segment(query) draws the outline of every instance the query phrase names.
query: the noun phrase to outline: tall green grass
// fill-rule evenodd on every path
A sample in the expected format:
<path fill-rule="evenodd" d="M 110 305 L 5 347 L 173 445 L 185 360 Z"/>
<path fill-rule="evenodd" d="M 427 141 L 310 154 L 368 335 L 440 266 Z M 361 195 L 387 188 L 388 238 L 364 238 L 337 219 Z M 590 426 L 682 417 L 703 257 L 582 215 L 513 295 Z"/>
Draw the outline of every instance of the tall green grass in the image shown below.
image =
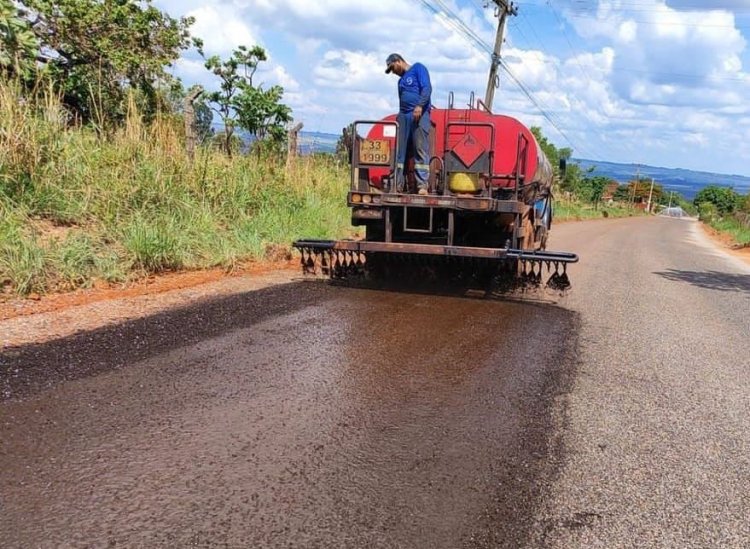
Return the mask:
<path fill-rule="evenodd" d="M 131 103 L 125 125 L 111 134 L 75 125 L 52 92 L 41 90 L 30 100 L 13 83 L 0 82 L 0 288 L 6 292 L 26 293 L 90 286 L 95 280 L 122 281 L 157 272 L 220 266 L 230 269 L 242 261 L 260 258 L 299 237 L 339 237 L 350 232 L 350 214 L 344 200 L 349 172 L 332 158 L 300 158 L 288 163 L 282 157 L 250 155 L 228 159 L 218 149 L 200 148 L 192 162 L 186 155 L 180 122 L 165 115 L 154 122 L 145 126 Z"/>
<path fill-rule="evenodd" d="M 728 216 L 728 217 L 717 219 L 710 222 L 710 226 L 719 231 L 728 234 L 738 246 L 750 246 L 750 226 L 742 222 L 738 219 L 734 217 Z"/>
<path fill-rule="evenodd" d="M 732 213 L 722 215 L 714 204 L 709 202 L 703 202 L 698 206 L 699 214 L 699 219 L 714 229 L 729 236 L 737 246 L 750 246 L 750 214 L 742 211 L 736 211 Z"/>
<path fill-rule="evenodd" d="M 632 208 L 615 203 L 614 205 L 600 205 L 596 208 L 593 204 L 580 202 L 575 200 L 563 200 L 555 202 L 554 209 L 554 219 L 558 221 L 567 221 L 593 219 L 600 219 L 604 217 L 626 217 L 638 215 L 644 215 L 643 211 Z"/>

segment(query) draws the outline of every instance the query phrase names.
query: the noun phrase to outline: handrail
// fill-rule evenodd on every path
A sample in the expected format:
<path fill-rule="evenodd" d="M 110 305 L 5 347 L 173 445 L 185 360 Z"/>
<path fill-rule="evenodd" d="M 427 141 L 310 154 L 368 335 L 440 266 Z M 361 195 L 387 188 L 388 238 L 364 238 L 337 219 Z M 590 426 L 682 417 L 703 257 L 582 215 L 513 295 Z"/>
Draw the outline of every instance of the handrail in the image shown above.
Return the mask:
<path fill-rule="evenodd" d="M 430 158 L 428 165 L 431 166 L 433 161 L 436 160 L 440 163 L 440 167 L 439 172 L 441 175 L 444 190 L 446 185 L 445 172 L 445 164 L 443 158 L 435 155 Z M 436 178 L 436 188 L 438 181 L 436 176 Z"/>
<path fill-rule="evenodd" d="M 517 151 L 515 171 L 515 189 L 516 197 L 517 201 L 519 198 L 518 194 L 520 189 L 519 183 L 521 178 L 519 174 L 521 170 L 521 162 L 523 161 L 525 169 L 526 157 L 526 152 L 528 147 L 529 141 L 523 133 L 524 132 L 519 132 L 519 136 L 517 144 Z M 524 141 L 526 146 L 523 149 L 523 158 L 522 155 L 521 141 Z"/>
<path fill-rule="evenodd" d="M 489 114 L 493 114 L 491 110 L 485 103 L 482 99 L 477 99 L 477 107 L 481 106 L 483 110 Z"/>

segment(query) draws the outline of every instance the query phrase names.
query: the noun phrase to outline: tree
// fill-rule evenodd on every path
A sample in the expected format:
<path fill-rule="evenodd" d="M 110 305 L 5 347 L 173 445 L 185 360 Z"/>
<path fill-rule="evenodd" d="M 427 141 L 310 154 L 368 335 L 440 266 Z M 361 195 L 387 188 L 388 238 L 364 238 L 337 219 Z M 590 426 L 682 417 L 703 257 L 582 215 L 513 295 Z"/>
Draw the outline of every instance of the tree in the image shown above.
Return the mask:
<path fill-rule="evenodd" d="M 530 129 L 540 147 L 551 164 L 555 173 L 559 175 L 559 167 L 560 159 L 565 159 L 567 162 L 566 171 L 560 182 L 560 188 L 565 191 L 578 195 L 585 193 L 582 187 L 584 178 L 583 171 L 579 164 L 570 162 L 573 152 L 571 148 L 563 148 L 559 149 L 544 136 L 540 127 L 533 126 Z M 591 173 L 594 168 L 590 168 L 586 173 Z"/>
<path fill-rule="evenodd" d="M 535 126 L 530 128 L 540 147 L 556 171 L 559 164 L 560 154 L 555 145 L 549 142 L 547 138 L 543 135 L 540 127 Z M 567 152 L 568 150 L 572 154 L 571 149 L 563 149 Z"/>
<path fill-rule="evenodd" d="M 190 37 L 189 28 L 195 19 L 186 17 L 174 19 L 151 5 L 151 0 L 22 0 L 14 2 L 17 17 L 24 20 L 36 41 L 34 59 L 39 62 L 42 74 L 51 79 L 61 93 L 65 105 L 86 121 L 95 120 L 102 122 L 107 118 L 116 120 L 125 116 L 124 100 L 129 92 L 135 92 L 143 115 L 148 117 L 157 111 L 163 98 L 160 91 L 171 78 L 164 68 L 179 57 L 181 51 L 193 45 L 200 46 L 200 41 Z M 24 53 L 31 55 L 28 46 Z"/>
<path fill-rule="evenodd" d="M 703 203 L 710 203 L 714 205 L 720 215 L 725 215 L 734 212 L 736 208 L 740 205 L 740 195 L 731 187 L 724 187 L 716 185 L 709 185 L 698 192 L 695 197 L 693 202 L 698 208 Z"/>
<path fill-rule="evenodd" d="M 21 13 L 11 0 L 0 0 L 0 74 L 15 75 L 28 79 L 34 67 L 39 50 L 39 42 L 30 27 L 29 21 L 23 17 Z"/>
<path fill-rule="evenodd" d="M 650 195 L 652 204 L 657 204 L 662 202 L 665 196 L 663 187 L 659 183 L 654 183 L 652 192 L 651 179 L 630 180 L 626 185 L 620 185 L 614 194 L 614 199 L 623 202 L 629 202 L 633 201 L 639 203 L 647 203 Z M 668 200 L 669 195 L 667 192 L 666 196 Z"/>
<path fill-rule="evenodd" d="M 611 180 L 609 178 L 601 176 L 595 176 L 593 177 L 585 177 L 583 180 L 582 187 L 587 195 L 587 199 L 594 204 L 597 209 L 601 200 L 606 187 L 611 184 Z"/>
<path fill-rule="evenodd" d="M 621 183 L 615 191 L 613 197 L 614 200 L 620 202 L 629 202 L 632 197 L 632 192 L 631 188 L 629 184 L 622 185 Z"/>
<path fill-rule="evenodd" d="M 260 45 L 251 47 L 239 46 L 228 60 L 224 61 L 218 56 L 213 56 L 206 59 L 205 66 L 221 79 L 220 90 L 206 94 L 207 100 L 214 104 L 214 110 L 220 117 L 224 125 L 224 148 L 227 155 L 232 156 L 232 138 L 237 127 L 246 130 L 254 137 L 261 140 L 268 138 L 272 143 L 282 144 L 286 136 L 285 125 L 292 120 L 290 108 L 281 103 L 284 89 L 280 86 L 273 86 L 264 91 L 261 86 L 254 86 L 252 80 L 259 64 L 267 59 L 265 51 Z"/>
<path fill-rule="evenodd" d="M 750 193 L 746 194 L 748 195 L 742 196 L 740 198 L 738 207 L 742 212 L 750 214 Z"/>
<path fill-rule="evenodd" d="M 561 189 L 577 195 L 580 194 L 582 184 L 584 177 L 583 172 L 579 164 L 575 163 L 569 163 L 567 165 L 565 174 L 561 182 Z"/>

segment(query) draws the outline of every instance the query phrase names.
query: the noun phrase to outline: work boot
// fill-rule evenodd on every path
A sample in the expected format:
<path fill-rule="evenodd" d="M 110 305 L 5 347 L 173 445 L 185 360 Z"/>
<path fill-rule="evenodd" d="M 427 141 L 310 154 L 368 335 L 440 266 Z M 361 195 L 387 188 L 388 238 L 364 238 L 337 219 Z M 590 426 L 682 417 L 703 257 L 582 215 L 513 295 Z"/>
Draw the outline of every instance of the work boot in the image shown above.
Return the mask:
<path fill-rule="evenodd" d="M 418 190 L 418 195 L 426 195 L 428 194 L 428 190 L 427 187 L 420 187 Z"/>

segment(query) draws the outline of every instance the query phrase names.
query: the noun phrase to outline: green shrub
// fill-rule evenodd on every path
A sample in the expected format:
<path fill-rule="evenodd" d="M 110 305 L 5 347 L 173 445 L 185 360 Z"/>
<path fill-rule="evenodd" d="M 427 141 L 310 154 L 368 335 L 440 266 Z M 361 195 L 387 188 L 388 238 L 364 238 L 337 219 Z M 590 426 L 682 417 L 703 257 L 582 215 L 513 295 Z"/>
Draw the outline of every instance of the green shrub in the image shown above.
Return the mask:
<path fill-rule="evenodd" d="M 721 215 L 731 213 L 739 206 L 740 195 L 730 187 L 726 187 L 715 185 L 710 185 L 701 189 L 696 195 L 693 202 L 698 206 L 703 203 L 709 203 L 713 204 Z"/>
<path fill-rule="evenodd" d="M 132 268 L 142 270 L 148 273 L 179 269 L 185 266 L 187 253 L 184 238 L 184 234 L 174 218 L 165 215 L 161 215 L 149 219 L 139 216 L 134 217 L 123 229 L 122 240 L 126 252 L 131 259 Z"/>
<path fill-rule="evenodd" d="M 97 273 L 99 265 L 96 254 L 95 243 L 90 236 L 82 232 L 67 235 L 63 242 L 56 242 L 51 245 L 50 255 L 61 287 L 72 288 L 83 286 L 88 286 L 93 278 Z"/>
<path fill-rule="evenodd" d="M 710 223 L 717 219 L 719 215 L 718 209 L 714 203 L 708 202 L 702 202 L 698 204 L 698 209 L 699 219 L 706 222 Z"/>

